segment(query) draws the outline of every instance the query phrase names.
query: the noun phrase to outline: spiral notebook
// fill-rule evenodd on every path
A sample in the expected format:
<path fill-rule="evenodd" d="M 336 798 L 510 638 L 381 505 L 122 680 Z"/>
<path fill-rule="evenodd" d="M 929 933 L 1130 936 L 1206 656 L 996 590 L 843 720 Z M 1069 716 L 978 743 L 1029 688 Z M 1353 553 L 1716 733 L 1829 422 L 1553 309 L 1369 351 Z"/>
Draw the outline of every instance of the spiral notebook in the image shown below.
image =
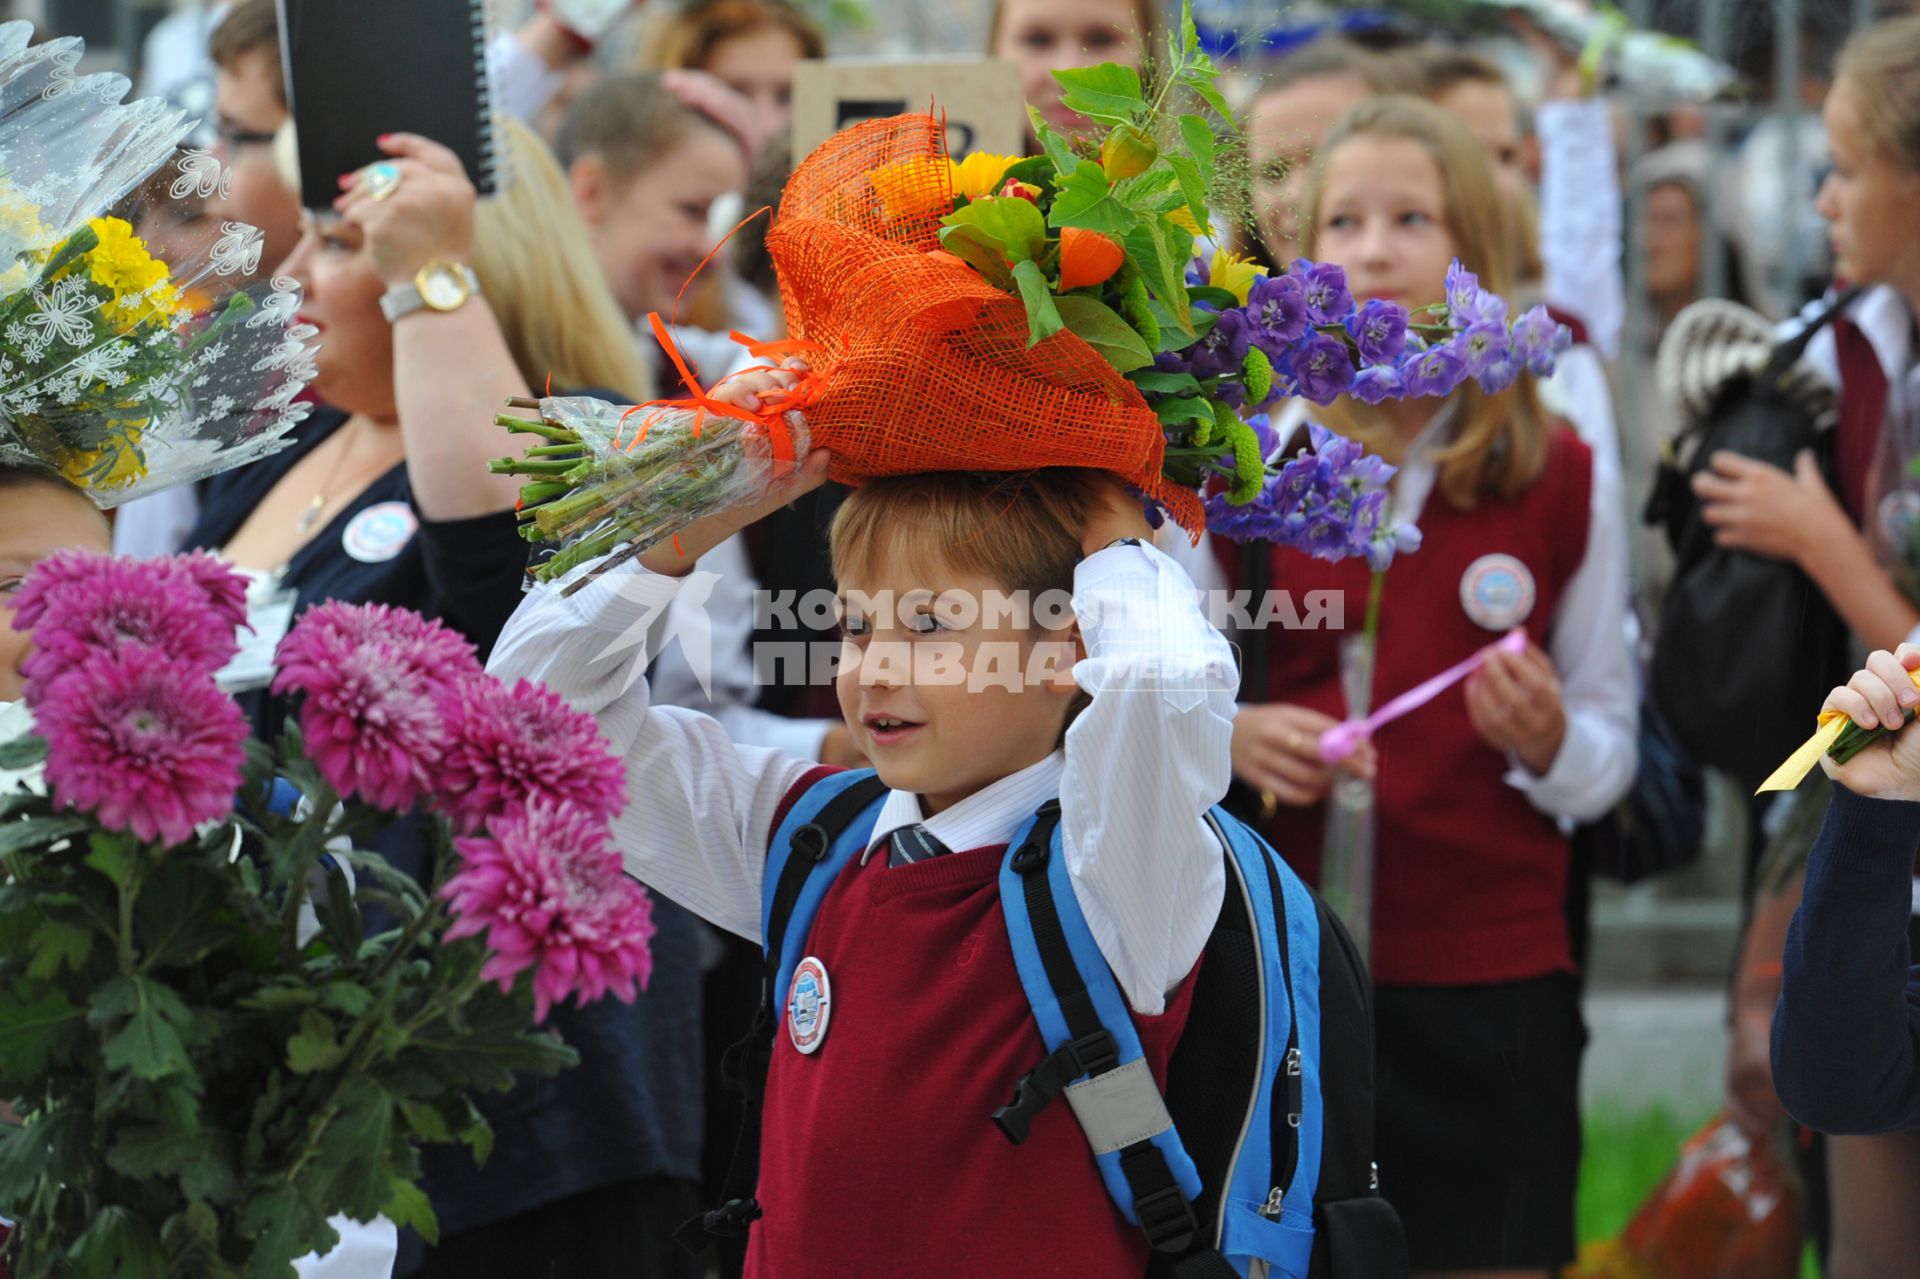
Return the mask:
<path fill-rule="evenodd" d="M 453 149 L 482 196 L 496 192 L 498 143 L 488 74 L 489 0 L 278 0 L 288 98 L 298 136 L 303 205 L 326 210 L 339 192 L 337 177 L 384 158 L 375 139 L 388 132 L 415 132 Z"/>

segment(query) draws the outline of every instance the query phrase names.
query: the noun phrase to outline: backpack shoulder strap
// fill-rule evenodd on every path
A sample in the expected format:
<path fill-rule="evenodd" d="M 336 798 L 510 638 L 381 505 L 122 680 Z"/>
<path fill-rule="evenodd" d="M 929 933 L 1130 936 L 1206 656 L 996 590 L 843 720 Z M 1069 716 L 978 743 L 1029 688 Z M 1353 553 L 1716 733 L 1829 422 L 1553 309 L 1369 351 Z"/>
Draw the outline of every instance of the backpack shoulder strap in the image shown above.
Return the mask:
<path fill-rule="evenodd" d="M 1017 1144 L 1025 1140 L 1033 1118 L 1055 1098 L 1065 1095 L 1090 1146 L 1112 1199 L 1128 1221 L 1140 1227 L 1157 1253 L 1179 1256 L 1212 1252 L 1211 1232 L 1202 1232 L 1191 1203 L 1201 1192 L 1200 1176 L 1178 1134 L 1146 1060 L 1127 1002 L 1085 922 L 1062 855 L 1058 800 L 1049 801 L 1012 841 L 1000 875 L 1001 901 L 1018 973 L 1050 1055 L 1016 1083 L 1014 1100 L 992 1115 L 1001 1132 Z M 1182 1271 L 1197 1276 L 1234 1274 L 1214 1252 L 1218 1266 L 1207 1268 L 1204 1256 Z"/>
<path fill-rule="evenodd" d="M 764 1091 L 777 1023 L 775 1012 L 787 996 L 793 968 L 802 956 L 813 918 L 839 872 L 865 847 L 887 788 L 872 770 L 850 770 L 822 776 L 796 799 L 771 838 L 763 878 L 762 940 L 765 959 L 760 1004 L 747 1034 L 723 1056 L 722 1075 L 729 1087 L 741 1095 L 742 1111 L 734 1148 L 721 1188 L 719 1206 L 683 1224 L 675 1233 L 675 1239 L 692 1252 L 705 1252 L 715 1238 L 739 1238 L 762 1213 L 753 1192 L 757 1178 Z"/>
<path fill-rule="evenodd" d="M 888 788 L 872 769 L 833 772 L 813 784 L 793 804 L 771 838 L 763 878 L 762 942 L 776 999 L 784 996 L 793 969 L 803 955 L 814 915 L 840 871 L 865 849 Z"/>

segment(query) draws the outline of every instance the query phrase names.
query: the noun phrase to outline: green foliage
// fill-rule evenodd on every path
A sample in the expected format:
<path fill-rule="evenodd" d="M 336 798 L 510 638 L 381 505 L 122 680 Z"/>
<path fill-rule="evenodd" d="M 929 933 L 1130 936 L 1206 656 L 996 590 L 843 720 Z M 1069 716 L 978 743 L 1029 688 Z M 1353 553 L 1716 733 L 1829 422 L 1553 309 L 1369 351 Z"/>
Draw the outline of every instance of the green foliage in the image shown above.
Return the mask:
<path fill-rule="evenodd" d="M 444 944 L 445 906 L 433 895 L 455 864 L 444 823 L 433 826 L 432 871 L 421 884 L 372 854 L 325 845 L 372 831 L 385 816 L 337 798 L 302 755 L 296 731 L 275 750 L 250 750 L 242 798 L 247 812 L 196 841 L 165 850 L 99 828 L 25 789 L 0 795 L 0 1096 L 12 1098 L 23 1127 L 0 1126 L 0 1212 L 19 1223 L 7 1262 L 18 1279 L 151 1276 L 155 1279 L 287 1279 L 292 1258 L 333 1245 L 328 1216 L 387 1214 L 432 1236 L 434 1213 L 419 1185 L 419 1144 L 460 1141 L 484 1159 L 492 1137 L 471 1096 L 574 1064 L 573 1050 L 531 1025 L 529 982 L 504 993 L 478 976 L 488 955 L 478 938 Z M 264 797 L 274 775 L 290 778 L 328 822 L 271 815 Z M 5 767 L 30 767 L 45 745 L 31 739 L 0 744 Z M 363 911 L 377 901 L 396 926 L 369 938 Z M 234 857 L 235 832 L 247 834 L 248 850 Z"/>
<path fill-rule="evenodd" d="M 1091 297 L 1068 295 L 1053 299 L 1063 324 L 1091 346 L 1119 371 L 1124 373 L 1152 365 L 1153 351 L 1123 317 L 1103 303 Z"/>

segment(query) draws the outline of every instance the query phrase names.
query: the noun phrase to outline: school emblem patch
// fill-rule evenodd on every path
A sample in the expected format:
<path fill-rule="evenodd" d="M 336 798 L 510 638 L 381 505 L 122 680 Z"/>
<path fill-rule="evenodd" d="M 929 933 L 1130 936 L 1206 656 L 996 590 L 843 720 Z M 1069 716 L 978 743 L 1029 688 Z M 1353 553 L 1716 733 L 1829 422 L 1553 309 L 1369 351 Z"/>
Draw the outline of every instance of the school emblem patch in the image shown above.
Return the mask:
<path fill-rule="evenodd" d="M 417 533 L 420 521 L 406 502 L 389 501 L 371 505 L 354 516 L 342 533 L 342 547 L 351 558 L 361 563 L 382 563 L 396 558 Z"/>
<path fill-rule="evenodd" d="M 795 969 L 787 1002 L 787 1020 L 790 1038 L 796 1050 L 803 1054 L 812 1054 L 819 1049 L 827 1031 L 831 1013 L 831 992 L 829 978 L 823 963 L 816 957 L 809 956 L 802 959 Z"/>
<path fill-rule="evenodd" d="M 1482 556 L 1469 565 L 1460 582 L 1460 598 L 1464 611 L 1475 624 L 1491 632 L 1504 633 L 1526 622 L 1534 607 L 1538 593 L 1534 576 L 1522 561 L 1510 554 L 1496 553 Z"/>

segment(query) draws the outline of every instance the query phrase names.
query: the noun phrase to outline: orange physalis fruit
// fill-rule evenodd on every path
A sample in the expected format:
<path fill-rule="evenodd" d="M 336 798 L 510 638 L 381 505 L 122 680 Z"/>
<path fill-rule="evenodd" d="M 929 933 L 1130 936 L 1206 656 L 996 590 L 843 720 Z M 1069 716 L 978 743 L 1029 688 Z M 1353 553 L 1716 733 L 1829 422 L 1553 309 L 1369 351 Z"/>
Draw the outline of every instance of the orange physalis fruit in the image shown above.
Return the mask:
<path fill-rule="evenodd" d="M 1081 228 L 1068 227 L 1062 230 L 1060 242 L 1060 291 L 1103 284 L 1118 271 L 1125 259 L 1124 251 L 1116 242 L 1102 233 Z"/>
<path fill-rule="evenodd" d="M 1150 168 L 1158 157 L 1157 145 L 1152 137 L 1134 126 L 1124 123 L 1115 126 L 1104 139 L 1100 149 L 1100 160 L 1105 175 L 1110 182 L 1117 182 L 1140 175 Z"/>

